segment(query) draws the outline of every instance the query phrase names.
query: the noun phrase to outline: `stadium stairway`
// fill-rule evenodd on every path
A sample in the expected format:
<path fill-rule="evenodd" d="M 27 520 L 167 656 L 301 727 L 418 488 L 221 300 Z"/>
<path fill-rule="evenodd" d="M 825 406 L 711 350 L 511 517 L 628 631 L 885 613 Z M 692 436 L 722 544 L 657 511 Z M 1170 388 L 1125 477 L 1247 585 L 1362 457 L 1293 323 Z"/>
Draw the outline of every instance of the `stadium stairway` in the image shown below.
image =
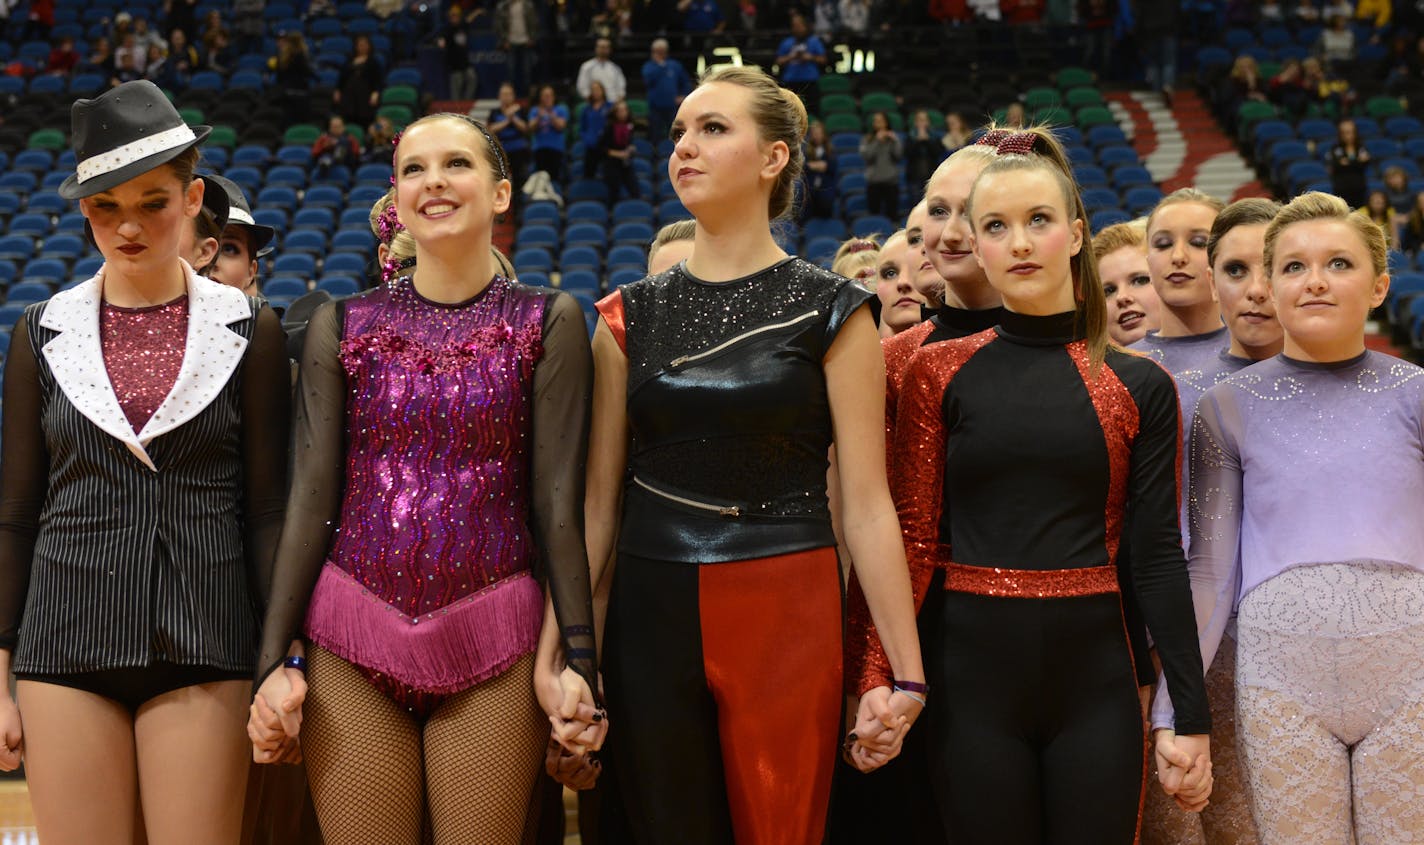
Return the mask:
<path fill-rule="evenodd" d="M 1185 186 L 1193 186 L 1228 201 L 1251 196 L 1270 197 L 1270 191 L 1257 181 L 1253 169 L 1240 155 L 1232 141 L 1217 123 L 1209 109 L 1194 90 L 1184 89 L 1175 94 L 1170 108 L 1159 94 L 1144 92 L 1110 92 L 1105 95 L 1110 109 L 1144 161 L 1147 168 L 1166 194 Z"/>

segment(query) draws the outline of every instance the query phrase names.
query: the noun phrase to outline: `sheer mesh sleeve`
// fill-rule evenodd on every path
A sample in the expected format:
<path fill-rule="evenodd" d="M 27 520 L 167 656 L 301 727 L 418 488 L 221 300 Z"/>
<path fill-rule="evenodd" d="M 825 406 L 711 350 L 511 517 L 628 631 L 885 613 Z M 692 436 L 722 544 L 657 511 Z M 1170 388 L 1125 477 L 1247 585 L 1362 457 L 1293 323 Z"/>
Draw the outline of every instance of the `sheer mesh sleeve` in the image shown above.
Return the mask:
<path fill-rule="evenodd" d="M 264 606 L 270 592 L 273 558 L 283 523 L 289 429 L 291 418 L 290 368 L 285 346 L 286 338 L 275 312 L 265 305 L 258 311 L 254 334 L 244 367 L 241 398 L 242 416 L 244 479 L 243 511 L 247 553 L 251 582 L 260 607 Z"/>
<path fill-rule="evenodd" d="M 32 555 L 47 487 L 48 455 L 41 424 L 42 393 L 38 365 L 29 336 L 26 319 L 22 317 L 14 328 L 4 371 L 2 436 L 0 440 L 0 649 L 14 650 L 28 588 Z"/>
<path fill-rule="evenodd" d="M 589 568 L 584 538 L 583 497 L 592 390 L 592 356 L 583 313 L 574 298 L 560 292 L 548 301 L 544 316 L 543 353 L 534 370 L 532 418 L 532 515 L 541 563 L 562 635 L 567 664 L 585 678 L 591 690 L 597 691 L 595 642 Z"/>
<path fill-rule="evenodd" d="M 300 364 L 293 441 L 293 477 L 273 566 L 272 581 L 257 668 L 259 681 L 281 662 L 301 626 L 315 582 L 326 557 L 342 502 L 345 449 L 345 376 L 339 356 L 341 336 L 340 302 L 329 302 L 316 309 L 309 323 Z"/>
<path fill-rule="evenodd" d="M 1198 403 L 1191 434 L 1190 553 L 1189 570 L 1203 665 L 1210 667 L 1231 616 L 1240 582 L 1239 549 L 1242 494 L 1242 471 L 1236 442 L 1226 429 L 1223 417 L 1228 407 L 1227 396 L 1209 392 Z M 1174 717 L 1172 698 L 1165 686 L 1154 702 L 1152 717 L 1154 727 L 1171 727 Z"/>

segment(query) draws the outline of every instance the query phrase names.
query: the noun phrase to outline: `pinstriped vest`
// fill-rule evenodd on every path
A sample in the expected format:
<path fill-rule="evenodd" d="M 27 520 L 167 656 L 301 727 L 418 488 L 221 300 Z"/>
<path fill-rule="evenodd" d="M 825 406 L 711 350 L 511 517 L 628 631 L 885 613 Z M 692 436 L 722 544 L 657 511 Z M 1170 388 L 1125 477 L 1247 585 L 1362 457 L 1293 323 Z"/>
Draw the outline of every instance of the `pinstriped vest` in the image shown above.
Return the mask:
<path fill-rule="evenodd" d="M 159 661 L 251 672 L 261 623 L 245 549 L 242 515 L 241 363 L 211 401 L 190 419 L 146 444 L 156 471 L 148 467 L 122 442 L 99 428 L 74 405 L 60 387 L 42 350 L 59 332 L 40 326 L 47 302 L 30 306 L 25 315 L 42 391 L 40 414 L 49 460 L 48 489 L 35 542 L 28 593 L 13 668 L 19 673 L 67 673 L 146 665 Z M 250 344 L 255 327 L 256 303 L 249 300 L 250 316 L 226 327 Z"/>

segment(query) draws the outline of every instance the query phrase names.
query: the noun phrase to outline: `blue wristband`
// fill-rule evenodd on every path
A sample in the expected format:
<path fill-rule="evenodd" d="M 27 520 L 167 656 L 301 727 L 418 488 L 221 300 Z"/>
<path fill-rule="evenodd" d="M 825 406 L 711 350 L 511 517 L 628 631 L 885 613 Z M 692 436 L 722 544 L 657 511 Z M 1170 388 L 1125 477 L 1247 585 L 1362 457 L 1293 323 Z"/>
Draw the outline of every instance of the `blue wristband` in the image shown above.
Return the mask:
<path fill-rule="evenodd" d="M 299 656 L 288 656 L 283 661 L 282 666 L 294 669 L 306 674 L 307 664 L 306 658 Z"/>

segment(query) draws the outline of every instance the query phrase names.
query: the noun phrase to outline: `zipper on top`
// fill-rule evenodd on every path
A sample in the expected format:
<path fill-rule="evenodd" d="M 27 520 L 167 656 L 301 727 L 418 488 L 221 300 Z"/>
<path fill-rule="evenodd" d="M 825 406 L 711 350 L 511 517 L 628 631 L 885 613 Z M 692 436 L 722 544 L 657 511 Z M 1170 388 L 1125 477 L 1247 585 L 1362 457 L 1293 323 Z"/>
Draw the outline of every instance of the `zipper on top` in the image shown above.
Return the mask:
<path fill-rule="evenodd" d="M 647 483 L 637 476 L 633 476 L 633 482 L 651 493 L 687 506 L 714 513 L 723 518 L 733 519 L 741 517 L 741 509 L 737 506 L 722 506 L 691 499 L 662 490 Z"/>
<path fill-rule="evenodd" d="M 692 361 L 698 360 L 720 352 L 744 340 L 759 334 L 792 326 L 819 315 L 819 310 L 814 310 L 778 323 L 761 326 L 739 334 L 708 349 L 697 353 L 679 356 L 668 363 L 667 368 L 672 369 Z"/>

